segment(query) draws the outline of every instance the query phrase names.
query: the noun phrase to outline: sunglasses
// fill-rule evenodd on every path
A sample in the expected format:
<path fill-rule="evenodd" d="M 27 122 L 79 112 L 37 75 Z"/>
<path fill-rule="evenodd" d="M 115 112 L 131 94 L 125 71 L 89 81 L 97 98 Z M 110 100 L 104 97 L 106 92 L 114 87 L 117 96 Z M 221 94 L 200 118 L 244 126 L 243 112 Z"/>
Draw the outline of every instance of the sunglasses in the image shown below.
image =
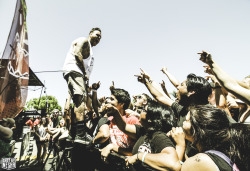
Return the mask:
<path fill-rule="evenodd" d="M 135 98 L 133 99 L 139 99 L 143 98 L 142 95 L 138 95 L 133 97 Z"/>

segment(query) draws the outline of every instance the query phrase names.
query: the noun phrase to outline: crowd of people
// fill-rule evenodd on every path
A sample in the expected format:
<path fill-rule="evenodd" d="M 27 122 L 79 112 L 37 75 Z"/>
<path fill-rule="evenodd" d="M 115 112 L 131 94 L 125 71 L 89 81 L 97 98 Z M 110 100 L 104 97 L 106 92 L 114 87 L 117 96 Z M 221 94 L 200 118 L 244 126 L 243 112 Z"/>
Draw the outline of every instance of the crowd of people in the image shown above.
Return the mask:
<path fill-rule="evenodd" d="M 29 135 L 35 138 L 37 150 L 37 161 L 39 165 L 45 162 L 46 155 L 48 151 L 48 147 L 52 145 L 52 142 L 56 142 L 58 140 L 62 140 L 67 138 L 69 134 L 69 130 L 66 126 L 65 118 L 62 117 L 62 113 L 56 108 L 51 114 L 47 114 L 46 117 L 41 117 L 39 114 L 36 118 L 31 116 L 26 122 L 24 116 L 21 122 L 16 125 L 16 121 L 21 118 L 16 119 L 10 118 L 4 118 L 0 123 L 0 158 L 7 158 L 12 156 L 14 148 L 12 143 L 18 141 L 24 137 L 24 132 L 18 135 L 19 129 L 23 130 L 23 126 L 27 126 L 31 135 Z"/>
<path fill-rule="evenodd" d="M 49 145 L 52 149 L 52 143 L 62 140 L 66 139 L 68 137 L 69 133 L 68 127 L 67 127 L 65 118 L 63 116 L 62 118 L 62 113 L 57 109 L 55 109 L 50 115 L 48 114 L 44 117 L 37 116 L 35 120 L 32 116 L 27 122 L 26 120 L 25 124 L 30 128 L 30 130 L 36 142 L 37 150 L 37 156 L 36 161 L 37 159 L 38 164 L 44 164 L 47 154 L 49 150 Z"/>
<path fill-rule="evenodd" d="M 100 82 L 89 85 L 89 78 L 93 67 L 94 61 L 92 47 L 97 45 L 100 41 L 101 37 L 101 29 L 97 28 L 93 28 L 90 32 L 87 38 L 82 37 L 74 40 L 64 63 L 64 77 L 67 82 L 69 93 L 72 98 L 74 105 L 74 110 L 71 122 L 75 129 L 74 143 L 72 153 L 72 162 L 74 170 L 81 170 L 82 163 L 85 162 L 84 167 L 90 170 L 97 167 L 94 163 L 99 163 L 91 153 L 87 153 L 91 147 L 95 146 L 100 148 L 102 161 L 107 163 L 110 153 L 115 152 L 125 157 L 124 161 L 128 169 L 145 170 L 243 170 L 249 170 L 249 157 L 246 155 L 249 150 L 249 125 L 250 114 L 249 110 L 250 98 L 250 76 L 248 76 L 241 81 L 237 81 L 223 71 L 212 58 L 211 54 L 204 51 L 199 54 L 200 60 L 206 64 L 205 71 L 209 75 L 205 78 L 201 77 L 191 73 L 187 75 L 187 79 L 180 83 L 164 66 L 161 71 L 167 76 L 169 80 L 176 88 L 176 97 L 171 97 L 168 92 L 164 82 L 159 85 L 142 68 L 139 75 L 136 75 L 139 82 L 146 86 L 153 98 L 144 93 L 133 97 L 133 104 L 131 101 L 129 93 L 124 89 L 116 88 L 113 83 L 110 88 L 111 96 L 107 98 L 97 98 L 97 91 L 100 86 Z M 98 169 L 110 170 L 115 169 L 102 167 Z M 92 129 L 88 125 L 94 126 L 96 128 Z"/>
<path fill-rule="evenodd" d="M 58 115 L 56 110 L 52 117 L 41 118 L 36 122 L 31 120 L 26 123 L 34 129 L 38 150 L 37 157 L 40 163 L 44 162 L 47 151 L 49 140 L 56 142 L 61 146 L 67 141 L 71 142 L 71 170 L 83 170 L 190 170 L 202 170 L 245 171 L 250 170 L 250 159 L 248 153 L 250 149 L 250 76 L 245 77 L 242 81 L 237 81 L 230 76 L 216 63 L 208 52 L 198 53 L 200 60 L 206 64 L 204 70 L 208 74 L 206 78 L 190 73 L 181 83 L 164 66 L 161 70 L 176 89 L 176 96 L 171 96 L 168 92 L 164 82 L 158 83 L 145 71 L 141 69 L 140 74 L 136 75 L 139 84 L 145 85 L 149 92 L 131 96 L 125 89 L 115 87 L 114 82 L 110 87 L 110 97 L 98 97 L 98 91 L 101 83 L 99 82 L 89 85 L 89 79 L 94 63 L 92 47 L 97 45 L 101 39 L 101 28 L 93 28 L 87 38 L 82 37 L 73 41 L 65 61 L 63 74 L 68 86 L 69 94 L 64 109 L 63 116 Z M 120 161 L 125 167 L 110 159 L 111 154 L 119 154 Z M 1 134 L 7 140 L 11 135 L 1 127 Z M 97 148 L 99 153 L 95 152 Z"/>

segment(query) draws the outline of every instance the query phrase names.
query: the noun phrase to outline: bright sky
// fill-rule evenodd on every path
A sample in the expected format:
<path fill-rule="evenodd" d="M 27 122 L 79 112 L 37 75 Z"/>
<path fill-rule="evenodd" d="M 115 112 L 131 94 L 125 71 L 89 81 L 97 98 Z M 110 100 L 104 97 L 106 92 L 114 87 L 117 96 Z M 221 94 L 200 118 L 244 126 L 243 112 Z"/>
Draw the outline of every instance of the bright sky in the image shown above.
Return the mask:
<path fill-rule="evenodd" d="M 125 0 L 107 0 L 103 1 L 93 0 L 35 0 L 26 0 L 27 8 L 27 22 L 29 45 L 29 57 L 30 66 L 34 72 L 61 70 L 67 53 L 73 40 L 82 36 L 87 36 L 92 27 L 100 27 L 102 31 L 102 40 L 93 50 L 95 58 L 94 68 L 90 78 L 90 83 L 101 81 L 101 86 L 98 92 L 98 97 L 110 95 L 109 87 L 114 79 L 115 87 L 127 90 L 131 96 L 148 91 L 142 84 L 138 83 L 134 75 L 140 73 L 139 68 L 143 68 L 155 80 L 159 82 L 164 79 L 169 92 L 175 89 L 160 70 L 164 65 L 178 80 L 183 81 L 190 72 L 201 76 L 205 76 L 203 65 L 197 53 L 205 50 L 211 53 L 214 59 L 228 74 L 237 79 L 241 80 L 249 74 L 250 54 L 249 55 L 250 39 L 250 0 L 175 0 Z M 37 73 L 38 78 L 47 86 L 47 95 L 55 96 L 63 108 L 67 95 L 67 85 L 61 73 Z M 2 55 L 7 40 L 15 9 L 16 0 L 0 0 L 0 51 Z M 31 91 L 40 87 L 29 87 L 28 100 L 35 97 L 39 98 L 41 90 Z"/>

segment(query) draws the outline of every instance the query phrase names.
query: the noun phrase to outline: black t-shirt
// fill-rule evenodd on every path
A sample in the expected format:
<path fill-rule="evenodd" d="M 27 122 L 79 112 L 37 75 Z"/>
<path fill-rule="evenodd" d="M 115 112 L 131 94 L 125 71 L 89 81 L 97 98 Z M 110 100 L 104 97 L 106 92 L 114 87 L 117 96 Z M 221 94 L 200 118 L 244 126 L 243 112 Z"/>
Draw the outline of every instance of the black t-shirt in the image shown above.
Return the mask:
<path fill-rule="evenodd" d="M 132 153 L 133 155 L 138 153 L 141 152 L 156 153 L 160 153 L 163 149 L 167 147 L 171 147 L 175 148 L 174 144 L 173 143 L 170 139 L 170 138 L 165 135 L 167 134 L 159 131 L 158 131 L 154 133 L 151 139 L 148 139 L 145 129 L 140 125 L 136 125 L 135 123 L 136 129 L 136 136 L 138 139 L 133 148 Z M 139 161 L 134 164 L 134 168 L 137 170 L 156 170 L 146 164 Z"/>
<path fill-rule="evenodd" d="M 177 125 L 180 127 L 182 127 L 183 123 L 184 122 L 186 118 L 185 118 L 188 112 L 188 110 L 183 106 L 176 102 L 174 102 L 171 106 L 171 107 L 174 112 L 174 114 L 178 121 Z"/>
<path fill-rule="evenodd" d="M 184 126 L 183 125 L 183 123 L 186 119 L 186 116 L 188 112 L 188 110 L 183 106 L 176 102 L 174 102 L 171 107 L 174 112 L 174 114 L 178 121 L 177 125 L 180 127 Z M 196 148 L 192 147 L 191 148 L 191 143 L 189 141 L 185 140 L 186 142 L 186 146 L 185 153 L 190 157 L 195 155 L 199 152 L 198 151 Z"/>
<path fill-rule="evenodd" d="M 94 131 L 93 132 L 93 137 L 95 137 L 99 131 L 100 127 L 105 124 L 109 124 L 108 125 L 110 124 L 110 120 L 106 117 L 101 117 L 103 118 L 100 118 Z M 102 144 L 95 145 L 97 146 L 95 147 L 101 148 L 106 147 L 104 146 L 108 145 L 109 141 L 107 141 Z"/>
<path fill-rule="evenodd" d="M 90 135 L 93 135 L 97 125 L 98 125 L 98 123 L 100 119 L 96 118 L 94 119 L 92 119 L 87 122 L 91 122 L 89 124 L 89 128 L 87 130 Z"/>
<path fill-rule="evenodd" d="M 100 118 L 97 124 L 93 133 L 94 138 L 97 134 L 101 126 L 105 124 L 109 124 L 110 122 L 107 117 L 104 117 Z"/>
<path fill-rule="evenodd" d="M 206 153 L 214 162 L 216 164 L 220 171 L 233 171 L 232 167 L 223 159 L 220 157 L 214 154 L 210 153 Z"/>

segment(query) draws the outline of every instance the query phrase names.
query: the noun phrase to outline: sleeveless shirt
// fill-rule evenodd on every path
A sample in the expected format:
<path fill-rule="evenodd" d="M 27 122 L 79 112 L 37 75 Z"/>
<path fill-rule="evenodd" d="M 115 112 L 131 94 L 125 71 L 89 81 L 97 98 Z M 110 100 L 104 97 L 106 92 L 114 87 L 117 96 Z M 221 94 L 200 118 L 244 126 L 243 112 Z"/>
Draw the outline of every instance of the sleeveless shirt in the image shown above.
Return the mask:
<path fill-rule="evenodd" d="M 82 58 L 82 47 L 84 43 L 84 41 L 88 38 L 82 37 L 79 38 L 73 41 L 69 51 L 66 57 L 63 68 L 63 72 L 64 76 L 73 71 L 73 72 L 77 72 L 83 74 L 83 73 L 77 64 L 75 57 L 76 56 L 81 56 Z M 88 76 L 89 77 L 93 69 L 94 59 L 92 48 L 90 43 L 89 41 L 90 50 L 90 54 L 88 58 L 84 59 L 83 60 L 84 65 L 86 73 Z"/>

